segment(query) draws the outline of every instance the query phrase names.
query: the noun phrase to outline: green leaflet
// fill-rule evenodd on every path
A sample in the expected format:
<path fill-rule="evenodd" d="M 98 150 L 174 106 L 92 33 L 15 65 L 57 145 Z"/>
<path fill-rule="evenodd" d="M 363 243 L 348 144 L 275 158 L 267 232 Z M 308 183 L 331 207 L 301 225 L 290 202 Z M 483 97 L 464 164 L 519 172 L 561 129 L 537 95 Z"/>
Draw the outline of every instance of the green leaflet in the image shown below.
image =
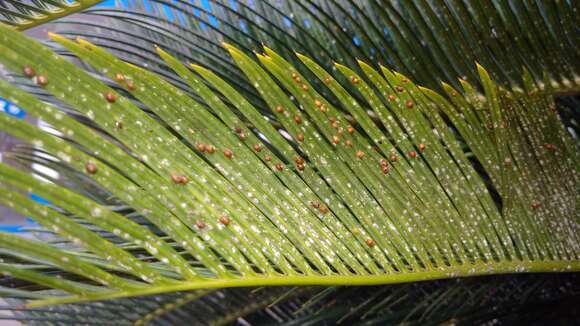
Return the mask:
<path fill-rule="evenodd" d="M 83 261 L 71 254 L 67 253 L 62 250 L 52 247 L 38 241 L 27 240 L 20 237 L 9 234 L 2 234 L 0 241 L 1 248 L 24 253 L 38 257 L 50 264 L 63 270 L 71 272 L 80 275 L 97 282 L 110 287 L 125 290 L 137 289 L 141 285 L 109 273 L 101 269 Z M 9 272 L 9 268 L 4 270 Z M 66 287 L 63 283 L 62 287 Z"/>
<path fill-rule="evenodd" d="M 342 84 L 314 61 L 302 55 L 296 56 L 326 88 L 322 94 L 283 57 L 267 47 L 256 61 L 229 44 L 226 49 L 271 110 L 266 118 L 243 94 L 206 68 L 193 65 L 195 72 L 159 48 L 160 56 L 198 96 L 193 98 L 152 73 L 125 63 L 85 40 L 75 42 L 52 34 L 53 38 L 121 87 L 117 92 L 25 36 L 0 25 L 0 62 L 16 73 L 29 66 L 49 80 L 44 89 L 73 108 L 107 134 L 80 123 L 47 104 L 5 82 L 0 82 L 0 94 L 54 126 L 64 136 L 59 138 L 7 116 L 0 116 L 1 129 L 43 150 L 83 177 L 90 178 L 159 230 L 161 234 L 60 185 L 39 180 L 4 163 L 0 167 L 3 194 L 0 201 L 13 204 L 20 211 L 31 215 L 82 250 L 67 251 L 33 241 L 3 234 L 0 243 L 8 255 L 35 264 L 47 254 L 46 263 L 59 270 L 92 279 L 104 285 L 98 288 L 65 282 L 32 268 L 14 274 L 17 263 L 5 262 L 0 270 L 28 281 L 75 294 L 30 303 L 34 306 L 58 303 L 88 301 L 185 290 L 268 285 L 370 285 L 498 273 L 580 270 L 577 208 L 579 176 L 574 145 L 553 112 L 549 89 L 534 88 L 530 75 L 523 78 L 524 91 L 499 88 L 483 68 L 479 68 L 485 96 L 463 81 L 466 96 L 443 84 L 447 97 L 417 85 L 400 74 L 384 67 L 379 71 L 360 61 L 361 74 L 345 66 L 335 65 L 349 85 Z M 121 246 L 51 208 L 34 204 L 16 191 L 39 193 L 57 207 L 127 241 Z M 460 142 L 464 142 L 486 173 L 475 169 Z M 495 203 L 485 182 L 486 174 L 502 199 Z M 157 260 L 138 259 L 137 250 L 144 250 Z M 108 259 L 107 263 L 96 262 L 98 256 Z M 64 264 L 59 255 L 74 263 Z"/>

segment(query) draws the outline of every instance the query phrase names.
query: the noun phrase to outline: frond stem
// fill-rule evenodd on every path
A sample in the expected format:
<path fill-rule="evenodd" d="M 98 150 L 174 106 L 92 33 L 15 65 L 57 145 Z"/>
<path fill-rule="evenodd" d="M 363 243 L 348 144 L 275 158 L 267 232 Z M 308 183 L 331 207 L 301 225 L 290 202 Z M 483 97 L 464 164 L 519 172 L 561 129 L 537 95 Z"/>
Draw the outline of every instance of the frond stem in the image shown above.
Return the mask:
<path fill-rule="evenodd" d="M 494 263 L 479 263 L 448 267 L 428 271 L 406 272 L 376 275 L 312 275 L 249 277 L 245 278 L 184 282 L 179 284 L 149 287 L 141 289 L 126 291 L 107 292 L 82 297 L 76 296 L 43 299 L 30 302 L 26 307 L 33 308 L 57 304 L 85 302 L 112 299 L 133 296 L 150 295 L 171 292 L 218 288 L 268 286 L 352 286 L 364 286 L 383 285 L 461 277 L 468 277 L 498 274 L 523 273 L 574 272 L 580 271 L 580 260 L 572 261 L 538 261 L 526 262 L 518 261 Z"/>

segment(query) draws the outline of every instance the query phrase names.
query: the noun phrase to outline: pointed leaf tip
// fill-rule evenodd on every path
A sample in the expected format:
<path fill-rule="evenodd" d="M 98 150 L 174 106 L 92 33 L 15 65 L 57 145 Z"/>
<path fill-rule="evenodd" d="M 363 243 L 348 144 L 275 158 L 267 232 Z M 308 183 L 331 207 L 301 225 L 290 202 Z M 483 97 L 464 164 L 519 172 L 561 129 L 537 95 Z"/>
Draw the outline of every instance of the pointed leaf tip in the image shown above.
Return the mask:
<path fill-rule="evenodd" d="M 298 52 L 294 51 L 295 54 L 302 62 L 309 61 L 309 58 L 306 56 Z"/>
<path fill-rule="evenodd" d="M 365 62 L 364 61 L 360 59 L 356 59 L 356 60 L 360 67 L 365 67 L 366 69 L 366 67 L 370 68 L 370 65 Z"/>
<path fill-rule="evenodd" d="M 338 68 L 341 69 L 348 69 L 347 67 L 337 62 L 333 62 L 333 65 Z"/>
<path fill-rule="evenodd" d="M 306 56 L 297 51 L 294 51 L 294 53 L 297 57 L 302 58 L 306 58 Z"/>
<path fill-rule="evenodd" d="M 274 52 L 274 51 L 262 42 L 261 45 L 264 50 L 264 51 L 269 52 Z"/>
<path fill-rule="evenodd" d="M 264 59 L 268 58 L 267 55 L 260 53 L 256 51 L 253 51 L 254 55 L 261 60 Z"/>
<path fill-rule="evenodd" d="M 478 72 L 480 75 L 485 74 L 483 75 L 488 75 L 488 74 L 484 67 L 482 66 L 477 62 L 475 62 Z"/>
<path fill-rule="evenodd" d="M 451 91 L 455 89 L 449 84 L 443 81 L 440 82 L 440 83 L 443 88 L 447 91 Z"/>
<path fill-rule="evenodd" d="M 155 43 L 154 47 L 156 51 L 160 56 L 165 57 L 171 56 L 170 54 L 163 49 L 157 45 Z"/>
<path fill-rule="evenodd" d="M 406 76 L 396 71 L 392 71 L 392 72 L 395 76 L 396 78 L 401 79 L 409 79 Z"/>

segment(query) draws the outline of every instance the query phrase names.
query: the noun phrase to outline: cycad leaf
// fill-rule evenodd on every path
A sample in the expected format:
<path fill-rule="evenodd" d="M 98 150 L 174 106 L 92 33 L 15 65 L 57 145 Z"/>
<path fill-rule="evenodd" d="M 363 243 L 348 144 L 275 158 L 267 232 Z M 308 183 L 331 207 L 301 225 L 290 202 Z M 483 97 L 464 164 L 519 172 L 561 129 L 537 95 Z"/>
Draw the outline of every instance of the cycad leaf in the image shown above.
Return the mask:
<path fill-rule="evenodd" d="M 74 0 L 70 1 L 66 0 L 4 0 L 0 5 L 0 22 L 10 25 L 19 30 L 25 30 L 51 21 L 60 18 L 79 12 L 96 4 L 104 0 Z"/>
<path fill-rule="evenodd" d="M 57 184 L 38 180 L 5 164 L 0 165 L 1 186 L 8 191 L 36 191 L 61 210 L 63 220 L 38 219 L 64 238 L 77 239 L 73 248 L 53 248 L 28 239 L 4 236 L 0 242 L 8 259 L 5 271 L 23 262 L 45 265 L 80 284 L 100 284 L 99 288 L 89 287 L 80 295 L 70 287 L 75 284 L 63 281 L 58 288 L 77 295 L 35 301 L 33 305 L 107 299 L 185 290 L 268 285 L 372 285 L 500 273 L 570 271 L 580 270 L 577 209 L 578 165 L 576 147 L 554 112 L 550 89 L 533 87 L 528 75 L 524 79 L 525 92 L 498 87 L 483 68 L 478 68 L 485 95 L 477 94 L 465 81 L 466 96 L 445 85 L 449 98 L 418 86 L 403 75 L 383 67 L 378 71 L 360 61 L 361 75 L 343 65 L 335 66 L 349 84 L 342 84 L 314 61 L 303 55 L 296 56 L 326 88 L 324 96 L 283 57 L 267 47 L 257 62 L 233 46 L 225 45 L 234 61 L 270 109 L 278 124 L 277 130 L 243 95 L 209 70 L 194 65 L 195 74 L 163 50 L 158 50 L 161 56 L 203 102 L 199 102 L 155 74 L 126 63 L 86 41 L 74 42 L 55 35 L 51 37 L 125 90 L 119 93 L 39 44 L 2 25 L 0 29 L 0 61 L 15 73 L 24 71 L 56 98 L 74 109 L 100 128 L 98 132 L 6 82 L 0 82 L 0 94 L 47 122 L 64 136 L 58 137 L 3 115 L 1 129 L 43 150 L 95 182 L 154 226 L 156 231 Z M 69 218 L 71 214 L 106 231 L 150 255 L 146 259 L 108 239 L 91 240 L 102 235 Z M 58 278 L 42 269 L 31 269 L 21 278 L 54 288 Z M 476 170 L 458 140 L 466 142 L 482 170 Z M 50 209 L 29 205 L 30 215 L 57 214 Z M 28 203 L 22 196 L 10 193 L 5 197 L 24 207 Z M 484 181 L 487 177 L 502 200 L 496 203 Z M 58 253 L 75 264 L 63 264 Z"/>
<path fill-rule="evenodd" d="M 568 1 L 527 3 L 499 1 L 476 3 L 464 0 L 399 2 L 370 0 L 357 1 L 345 0 L 257 1 L 230 1 L 212 0 L 197 2 L 156 0 L 121 3 L 114 9 L 96 9 L 88 11 L 94 19 L 107 19 L 114 28 L 106 30 L 92 28 L 94 24 L 86 21 L 72 20 L 61 22 L 60 29 L 64 34 L 85 37 L 138 64 L 145 58 L 155 67 L 157 60 L 145 44 L 153 42 L 184 59 L 192 60 L 222 74 L 230 83 L 240 81 L 237 70 L 228 62 L 219 46 L 220 40 L 230 43 L 248 54 L 266 44 L 296 65 L 292 50 L 298 50 L 329 69 L 333 60 L 358 71 L 356 61 L 360 59 L 377 68 L 380 63 L 400 72 L 428 87 L 439 90 L 439 81 L 445 81 L 455 87 L 460 87 L 459 77 L 475 84 L 479 82 L 478 73 L 472 62 L 478 61 L 486 68 L 495 81 L 501 84 L 522 86 L 520 76 L 526 68 L 537 84 L 544 83 L 542 73 L 549 72 L 549 82 L 560 92 L 578 89 L 578 65 L 580 54 L 574 45 L 578 42 L 574 4 Z"/>

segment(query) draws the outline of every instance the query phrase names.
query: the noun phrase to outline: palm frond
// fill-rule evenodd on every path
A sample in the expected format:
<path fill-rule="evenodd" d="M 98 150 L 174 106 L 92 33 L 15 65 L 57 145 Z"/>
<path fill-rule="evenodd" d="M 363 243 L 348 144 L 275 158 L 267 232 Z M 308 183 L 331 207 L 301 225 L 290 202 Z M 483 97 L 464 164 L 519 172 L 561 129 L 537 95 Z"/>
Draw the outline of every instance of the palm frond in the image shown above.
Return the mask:
<path fill-rule="evenodd" d="M 280 124 L 277 129 L 244 96 L 211 71 L 194 64 L 191 70 L 159 48 L 160 56 L 207 106 L 150 72 L 124 62 L 81 38 L 77 43 L 55 35 L 51 37 L 125 90 L 119 93 L 36 42 L 8 28 L 1 27 L 0 61 L 12 72 L 24 72 L 55 97 L 98 126 L 97 131 L 4 81 L 0 81 L 0 94 L 55 127 L 63 136 L 53 136 L 23 121 L 0 115 L 2 130 L 51 154 L 63 164 L 91 179 L 151 224 L 153 229 L 58 184 L 42 181 L 6 164 L 0 164 L 1 203 L 32 216 L 74 245 L 65 247 L 4 234 L 0 241 L 6 259 L 0 268 L 6 275 L 70 294 L 34 301 L 30 306 L 106 299 L 198 289 L 276 285 L 372 285 L 500 273 L 578 271 L 578 151 L 555 113 L 550 83 L 537 88 L 529 74 L 523 75 L 523 91 L 496 86 L 482 66 L 477 68 L 486 94 L 479 94 L 469 83 L 462 81 L 464 95 L 444 84 L 445 96 L 417 85 L 403 75 L 381 66 L 379 71 L 360 61 L 361 75 L 341 64 L 335 67 L 349 85 L 342 84 L 310 58 L 298 54 L 295 60 L 303 63 L 335 99 L 332 103 L 286 60 L 267 47 L 256 62 L 236 48 L 226 44 L 228 52 Z M 33 190 L 57 208 L 37 205 L 19 193 Z M 115 243 L 123 240 L 147 255 L 143 257 Z M 102 237 L 77 219 L 110 233 L 114 238 Z M 494 202 L 491 191 L 497 191 L 501 202 Z M 460 141 L 470 149 L 469 158 Z"/>
<path fill-rule="evenodd" d="M 19 30 L 25 30 L 74 13 L 79 12 L 96 4 L 104 0 L 74 0 L 70 1 L 66 0 L 2 0 L 0 3 L 0 22 L 10 25 Z"/>
<path fill-rule="evenodd" d="M 208 65 L 215 72 L 235 71 L 219 46 L 220 41 L 228 42 L 245 52 L 260 51 L 261 44 L 266 44 L 296 65 L 292 51 L 298 51 L 312 58 L 329 70 L 335 61 L 348 66 L 360 73 L 356 60 L 361 59 L 376 68 L 381 64 L 404 74 L 416 81 L 433 89 L 440 90 L 440 81 L 444 81 L 459 89 L 458 77 L 474 84 L 479 82 L 478 74 L 472 63 L 478 60 L 496 81 L 504 85 L 521 86 L 521 75 L 527 69 L 536 83 L 544 83 L 543 73 L 548 72 L 550 85 L 560 92 L 577 91 L 579 54 L 577 48 L 576 17 L 573 3 L 566 1 L 534 3 L 511 3 L 504 1 L 485 3 L 466 1 L 388 1 L 366 0 L 362 1 L 314 0 L 286 1 L 229 1 L 213 0 L 202 3 L 182 1 L 154 0 L 129 2 L 114 9 L 100 8 L 87 11 L 93 20 L 107 19 L 116 31 L 89 28 L 91 24 L 85 20 L 65 20 L 60 22 L 62 35 L 81 36 L 126 56 L 142 56 L 133 63 L 140 64 L 145 57 L 150 64 L 156 62 L 154 54 L 141 46 L 152 41 L 180 57 L 203 65 L 216 61 L 217 66 Z M 236 78 L 236 74 L 226 77 L 230 83 Z"/>

